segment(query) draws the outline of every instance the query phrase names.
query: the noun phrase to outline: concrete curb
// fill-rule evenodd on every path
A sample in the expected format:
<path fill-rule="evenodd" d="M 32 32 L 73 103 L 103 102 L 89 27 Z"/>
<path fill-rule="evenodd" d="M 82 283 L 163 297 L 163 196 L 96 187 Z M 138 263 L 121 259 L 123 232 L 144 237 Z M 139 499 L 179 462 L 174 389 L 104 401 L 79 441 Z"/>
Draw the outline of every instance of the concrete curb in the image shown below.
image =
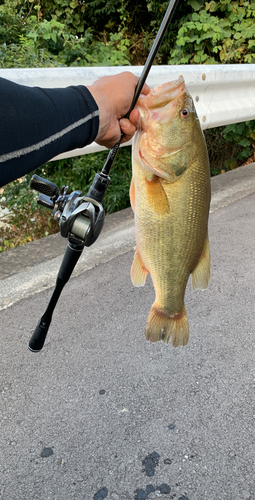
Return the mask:
<path fill-rule="evenodd" d="M 10 306 L 21 299 L 54 286 L 57 274 L 68 242 L 57 234 L 4 253 L 0 255 L 0 277 L 1 281 L 0 292 L 0 310 Z M 106 217 L 105 227 L 98 241 L 91 248 L 85 248 L 73 274 L 76 276 L 98 265 L 108 261 L 131 250 L 135 246 L 134 220 L 131 207 L 118 213 Z M 211 179 L 212 190 L 211 213 L 255 192 L 255 163 L 215 177 Z"/>

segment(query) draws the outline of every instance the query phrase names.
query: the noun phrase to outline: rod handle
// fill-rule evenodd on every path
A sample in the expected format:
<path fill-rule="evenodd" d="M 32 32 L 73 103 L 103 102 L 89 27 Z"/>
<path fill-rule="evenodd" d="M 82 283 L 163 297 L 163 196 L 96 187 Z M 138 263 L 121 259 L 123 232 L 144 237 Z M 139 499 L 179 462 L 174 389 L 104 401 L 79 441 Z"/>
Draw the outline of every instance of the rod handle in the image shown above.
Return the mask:
<path fill-rule="evenodd" d="M 30 339 L 28 346 L 32 352 L 40 352 L 43 347 L 47 334 L 49 328 L 51 323 L 52 317 L 54 310 L 63 288 L 69 279 L 76 264 L 82 252 L 83 246 L 77 247 L 73 246 L 69 243 L 66 250 L 58 275 L 56 282 L 55 288 L 52 295 L 46 310 L 36 327 L 33 334 Z"/>

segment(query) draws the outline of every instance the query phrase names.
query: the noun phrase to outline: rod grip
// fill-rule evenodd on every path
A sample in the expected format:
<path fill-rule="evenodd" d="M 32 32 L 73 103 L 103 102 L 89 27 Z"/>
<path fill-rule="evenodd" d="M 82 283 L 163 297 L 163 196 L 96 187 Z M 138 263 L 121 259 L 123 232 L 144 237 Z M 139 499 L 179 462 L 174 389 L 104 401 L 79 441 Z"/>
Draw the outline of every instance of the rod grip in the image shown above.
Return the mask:
<path fill-rule="evenodd" d="M 69 279 L 78 260 L 81 255 L 83 248 L 83 246 L 76 247 L 72 246 L 73 245 L 69 243 L 67 246 L 58 274 L 58 279 L 63 281 L 65 285 Z"/>
<path fill-rule="evenodd" d="M 46 310 L 36 327 L 33 334 L 30 339 L 28 346 L 32 352 L 40 352 L 43 347 L 51 321 L 54 309 L 56 305 L 61 293 L 64 286 L 68 281 L 77 262 L 82 252 L 83 246 L 77 247 L 79 248 L 74 247 L 69 243 L 66 250 L 58 275 L 56 282 L 55 288 L 52 295 Z"/>

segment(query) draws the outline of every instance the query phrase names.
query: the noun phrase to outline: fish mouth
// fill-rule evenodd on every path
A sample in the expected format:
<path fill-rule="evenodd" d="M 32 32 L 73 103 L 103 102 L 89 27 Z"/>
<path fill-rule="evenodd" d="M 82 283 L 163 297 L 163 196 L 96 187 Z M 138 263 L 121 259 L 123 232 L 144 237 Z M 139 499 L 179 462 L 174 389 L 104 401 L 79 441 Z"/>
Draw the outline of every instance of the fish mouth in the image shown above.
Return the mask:
<path fill-rule="evenodd" d="M 178 79 L 171 82 L 165 83 L 150 90 L 150 93 L 146 96 L 142 95 L 138 98 L 137 107 L 148 111 L 153 115 L 153 112 L 157 110 L 159 113 L 160 109 L 167 106 L 171 107 L 171 103 L 179 98 L 186 91 L 184 79 L 181 75 Z"/>
<path fill-rule="evenodd" d="M 171 82 L 165 83 L 150 90 L 149 94 L 145 96 L 141 95 L 137 103 L 140 114 L 140 122 L 139 127 L 140 131 L 146 131 L 150 119 L 159 122 L 163 124 L 171 121 L 175 114 L 179 99 L 186 91 L 184 79 L 181 75 L 178 79 Z"/>
<path fill-rule="evenodd" d="M 171 82 L 168 82 L 156 87 L 152 90 L 151 94 L 154 98 L 154 99 L 156 103 L 157 98 L 161 99 L 165 97 L 167 101 L 172 100 L 181 95 L 185 92 L 185 84 L 183 76 L 180 76 L 178 79 Z"/>

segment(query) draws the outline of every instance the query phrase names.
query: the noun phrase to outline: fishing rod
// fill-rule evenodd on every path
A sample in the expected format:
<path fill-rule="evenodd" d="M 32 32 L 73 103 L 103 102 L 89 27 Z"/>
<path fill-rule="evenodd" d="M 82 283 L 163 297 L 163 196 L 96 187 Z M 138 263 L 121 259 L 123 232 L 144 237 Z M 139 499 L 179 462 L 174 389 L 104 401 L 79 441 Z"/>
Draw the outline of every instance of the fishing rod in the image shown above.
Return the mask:
<path fill-rule="evenodd" d="M 30 187 L 40 193 L 37 203 L 52 210 L 52 214 L 59 223 L 61 235 L 69 240 L 58 274 L 54 290 L 45 312 L 39 321 L 29 342 L 28 347 L 33 352 L 40 352 L 43 347 L 52 318 L 54 310 L 61 293 L 81 255 L 84 246 L 90 246 L 96 241 L 103 227 L 105 214 L 102 204 L 106 191 L 110 183 L 109 173 L 117 153 L 124 134 L 122 132 L 120 139 L 110 150 L 103 168 L 101 172 L 96 174 L 93 182 L 86 196 L 79 191 L 75 191 L 67 195 L 68 186 L 63 187 L 61 192 L 55 184 L 36 175 L 32 177 Z M 168 7 L 137 84 L 130 109 L 125 117 L 129 118 L 130 113 L 134 109 L 152 65 L 163 40 L 164 36 L 173 16 L 178 0 L 171 0 Z"/>

